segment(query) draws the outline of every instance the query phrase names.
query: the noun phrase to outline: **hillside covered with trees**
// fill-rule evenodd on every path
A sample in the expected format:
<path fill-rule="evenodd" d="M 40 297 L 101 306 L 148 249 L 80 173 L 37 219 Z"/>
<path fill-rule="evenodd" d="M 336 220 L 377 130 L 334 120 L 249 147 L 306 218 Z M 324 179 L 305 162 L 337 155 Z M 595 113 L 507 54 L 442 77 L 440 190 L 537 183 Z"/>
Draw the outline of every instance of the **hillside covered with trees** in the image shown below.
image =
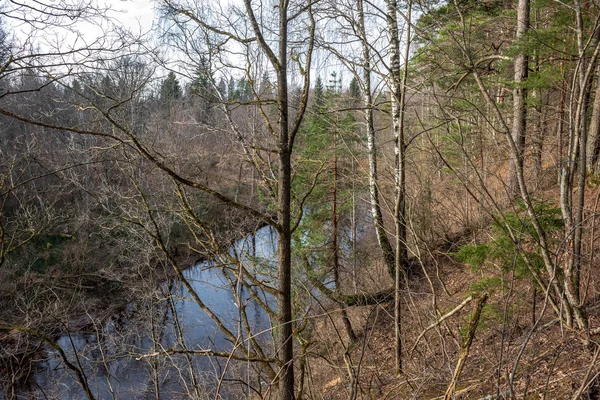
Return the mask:
<path fill-rule="evenodd" d="M 5 1 L 0 4 L 0 399 L 527 399 L 600 399 L 600 159 L 600 2 L 588 0 L 272 0 L 215 1 L 154 0 L 155 22 L 149 33 L 126 30 L 117 7 L 90 0 Z"/>

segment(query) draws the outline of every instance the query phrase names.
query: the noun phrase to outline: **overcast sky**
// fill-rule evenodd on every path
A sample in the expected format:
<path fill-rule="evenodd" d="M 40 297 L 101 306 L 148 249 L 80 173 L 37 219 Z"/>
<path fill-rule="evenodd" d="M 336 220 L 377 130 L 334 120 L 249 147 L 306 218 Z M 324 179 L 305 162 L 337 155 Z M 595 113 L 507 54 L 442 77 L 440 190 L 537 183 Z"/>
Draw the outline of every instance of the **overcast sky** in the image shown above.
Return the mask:
<path fill-rule="evenodd" d="M 141 28 L 142 32 L 145 32 L 151 29 L 155 16 L 155 12 L 156 2 L 151 0 L 105 0 L 105 3 L 115 10 L 111 15 L 113 17 L 122 22 L 124 26 L 135 32 Z"/>
<path fill-rule="evenodd" d="M 41 23 L 36 25 L 34 21 L 43 13 L 37 15 L 31 10 L 56 7 L 62 4 L 73 5 L 79 2 L 91 2 L 98 10 L 107 6 L 111 9 L 105 14 L 114 24 L 131 32 L 134 36 L 145 35 L 145 44 L 152 44 L 152 33 L 158 33 L 156 11 L 161 0 L 21 0 L 17 1 L 7 0 L 0 0 L 0 5 L 5 5 L 4 11 L 9 15 L 8 25 L 17 38 L 17 42 L 25 43 L 19 50 L 27 53 L 32 47 L 36 52 L 42 50 L 60 50 L 63 54 L 72 50 L 99 47 L 106 49 L 111 45 L 111 39 L 118 43 L 118 36 L 108 36 L 112 29 L 106 19 L 99 18 L 92 12 L 92 16 L 79 22 L 64 17 L 54 24 Z M 321 59 L 319 52 L 314 55 L 313 67 L 326 83 L 330 77 L 330 72 L 335 71 L 346 85 L 351 76 L 343 65 L 328 57 Z M 180 73 L 186 73 L 185 67 L 193 70 L 195 64 L 188 62 L 177 64 L 180 57 L 171 46 L 163 46 L 160 54 L 169 64 L 168 68 Z M 89 57 L 85 50 L 66 57 L 73 63 L 78 63 L 82 58 Z M 158 68 L 159 75 L 166 73 L 167 69 Z M 233 74 L 241 74 L 241 70 L 227 70 Z M 223 7 L 232 0 L 220 0 Z M 240 58 L 240 66 L 246 61 Z M 23 19 L 29 19 L 30 23 L 23 22 Z M 18 4 L 27 4 L 24 8 Z M 217 70 L 224 71 L 217 65 Z M 296 76 L 293 71 L 290 76 Z M 109 40 L 102 41 L 105 37 Z"/>
<path fill-rule="evenodd" d="M 31 22 L 42 19 L 43 13 L 36 12 L 36 10 L 46 10 L 50 13 L 56 12 L 50 7 L 59 6 L 64 2 L 53 0 L 44 0 L 39 3 L 33 0 L 25 0 L 18 2 L 0 0 L 3 12 L 6 16 L 5 21 L 9 30 L 16 38 L 20 42 L 33 37 L 33 45 L 44 46 L 48 43 L 63 40 L 68 46 L 76 39 L 76 35 L 72 34 L 72 30 L 77 30 L 88 42 L 102 35 L 109 29 L 106 23 L 97 18 L 92 18 L 93 22 L 80 21 L 76 23 L 68 18 L 61 18 L 54 26 L 45 23 L 37 25 L 23 21 Z M 112 9 L 105 15 L 111 18 L 116 25 L 127 29 L 134 34 L 148 33 L 152 29 L 155 16 L 156 1 L 150 0 L 91 0 L 92 5 L 101 9 L 108 7 Z M 78 0 L 69 0 L 63 3 L 68 5 L 76 4 Z M 24 8 L 21 4 L 25 4 Z"/>

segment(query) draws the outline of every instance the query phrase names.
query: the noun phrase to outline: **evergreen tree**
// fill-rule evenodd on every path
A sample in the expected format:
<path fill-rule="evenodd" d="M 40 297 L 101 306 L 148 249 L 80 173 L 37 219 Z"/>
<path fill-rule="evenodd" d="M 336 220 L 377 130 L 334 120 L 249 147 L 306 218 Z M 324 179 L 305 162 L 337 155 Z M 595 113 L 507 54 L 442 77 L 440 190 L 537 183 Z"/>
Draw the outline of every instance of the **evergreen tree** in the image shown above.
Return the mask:
<path fill-rule="evenodd" d="M 239 93 L 236 88 L 236 83 L 234 78 L 230 77 L 227 87 L 227 99 L 230 101 L 235 100 L 239 98 Z"/>
<path fill-rule="evenodd" d="M 202 58 L 196 70 L 194 78 L 191 84 L 191 95 L 200 97 L 207 100 L 211 102 L 215 100 L 216 96 L 214 82 L 214 78 L 210 66 L 204 57 Z"/>
<path fill-rule="evenodd" d="M 242 77 L 238 82 L 237 86 L 238 100 L 245 102 L 251 101 L 253 97 L 253 95 L 250 84 L 246 77 Z"/>
<path fill-rule="evenodd" d="M 318 109 L 324 107 L 325 103 L 324 90 L 323 82 L 320 76 L 316 78 L 314 90 L 313 92 L 314 100 L 314 107 Z"/>
<path fill-rule="evenodd" d="M 78 93 L 81 93 L 82 89 L 81 85 L 78 79 L 74 79 L 72 82 L 71 86 L 72 90 Z"/>
<path fill-rule="evenodd" d="M 338 93 L 341 91 L 342 79 L 337 77 L 337 73 L 334 71 L 330 74 L 330 78 L 327 85 L 327 91 L 330 92 L 334 93 Z"/>
<path fill-rule="evenodd" d="M 8 61 L 11 50 L 11 44 L 6 30 L 3 25 L 3 21 L 0 19 L 0 69 Z"/>
<path fill-rule="evenodd" d="M 162 103 L 166 105 L 170 105 L 174 101 L 180 99 L 182 95 L 182 91 L 178 80 L 177 79 L 175 74 L 171 71 L 161 84 L 160 93 L 160 99 Z"/>
<path fill-rule="evenodd" d="M 361 90 L 358 81 L 355 76 L 353 77 L 349 84 L 348 95 L 349 96 L 351 100 L 356 101 L 360 99 L 361 94 Z"/>
<path fill-rule="evenodd" d="M 221 77 L 219 80 L 217 87 L 217 90 L 220 98 L 222 99 L 226 99 L 227 97 L 228 92 L 227 85 L 224 79 L 224 78 Z"/>

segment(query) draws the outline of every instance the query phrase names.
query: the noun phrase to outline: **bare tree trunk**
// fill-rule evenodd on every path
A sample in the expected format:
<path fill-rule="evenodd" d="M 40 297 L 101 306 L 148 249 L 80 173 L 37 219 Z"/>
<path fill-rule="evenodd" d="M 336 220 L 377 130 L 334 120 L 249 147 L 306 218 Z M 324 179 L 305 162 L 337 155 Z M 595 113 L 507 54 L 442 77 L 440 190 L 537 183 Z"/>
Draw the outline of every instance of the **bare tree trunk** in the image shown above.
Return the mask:
<path fill-rule="evenodd" d="M 277 227 L 278 246 L 277 250 L 278 272 L 277 315 L 277 356 L 280 366 L 278 386 L 279 391 L 278 398 L 282 400 L 294 400 L 294 366 L 291 281 L 291 240 L 292 236 L 291 217 L 291 161 L 294 132 L 290 132 L 289 115 L 288 76 L 288 1 L 280 0 L 278 9 L 279 13 L 278 39 L 278 55 L 274 52 L 264 39 L 258 22 L 255 17 L 250 0 L 245 0 L 245 6 L 260 46 L 276 71 L 277 86 L 278 125 L 277 146 L 279 165 L 279 174 L 277 184 Z M 299 121 L 297 115 L 294 130 Z M 307 57 L 307 64 L 310 59 L 310 53 Z M 299 112 L 301 117 L 303 112 L 302 108 Z"/>
<path fill-rule="evenodd" d="M 564 150 L 564 137 L 563 133 L 564 129 L 565 105 L 566 87 L 566 82 L 563 64 L 561 62 L 561 69 L 563 69 L 562 76 L 562 84 L 560 92 L 559 108 L 558 123 L 557 121 L 556 135 L 558 143 L 557 149 L 558 171 L 557 176 L 558 184 L 560 185 L 562 178 Z"/>
<path fill-rule="evenodd" d="M 281 146 L 279 150 L 280 172 L 278 190 L 278 221 L 279 221 L 277 258 L 279 267 L 278 278 L 278 294 L 277 298 L 278 312 L 278 341 L 277 346 L 282 369 L 281 373 L 279 398 L 286 400 L 294 398 L 293 342 L 292 316 L 291 305 L 291 240 L 290 217 L 291 169 L 291 155 L 287 147 L 287 135 L 283 134 L 280 144 Z M 287 108 L 284 112 L 280 111 L 281 122 L 287 124 Z"/>
<path fill-rule="evenodd" d="M 544 95 L 541 88 L 536 87 L 532 89 L 532 97 L 535 101 L 534 112 L 534 119 L 535 129 L 532 143 L 534 163 L 533 174 L 536 177 L 541 177 L 542 169 L 542 159 L 544 139 L 545 139 L 547 128 L 547 124 L 545 116 L 545 102 Z M 536 72 L 539 73 L 540 68 L 538 55 L 534 54 L 533 59 L 534 67 Z M 536 21 L 537 19 L 537 11 L 536 13 Z M 539 181 L 535 184 L 539 185 Z"/>
<path fill-rule="evenodd" d="M 560 280 L 561 270 L 557 270 L 555 265 L 552 260 L 546 236 L 546 232 L 542 226 L 537 215 L 530 195 L 525 180 L 522 168 L 517 168 L 517 179 L 521 197 L 526 207 L 527 213 L 530 218 L 538 237 L 543 262 L 549 277 L 554 277 L 551 282 L 548 294 L 556 299 L 556 304 L 560 300 L 565 299 L 562 291 L 559 285 L 562 281 Z M 516 154 L 516 146 L 507 123 L 498 106 L 490 96 L 477 70 L 473 70 L 473 76 L 479 88 L 482 95 L 496 117 L 509 143 L 510 151 Z M 567 320 L 568 322 L 572 314 L 570 305 L 568 302 L 563 305 Z"/>
<path fill-rule="evenodd" d="M 353 294 L 357 294 L 357 278 L 358 268 L 357 245 L 357 205 L 356 198 L 355 181 L 353 178 L 352 183 L 352 216 L 351 220 L 352 244 L 352 274 Z M 355 168 L 354 159 L 351 160 L 352 166 L 352 175 L 355 176 Z"/>
<path fill-rule="evenodd" d="M 533 97 L 537 98 L 539 102 L 539 106 L 536 106 L 536 118 L 535 122 L 536 126 L 535 133 L 532 144 L 534 161 L 533 175 L 538 178 L 542 176 L 543 165 L 542 160 L 544 142 L 547 131 L 547 126 L 545 109 L 543 106 L 544 99 L 541 90 L 537 89 L 532 92 Z"/>
<path fill-rule="evenodd" d="M 289 146 L 288 107 L 287 70 L 284 66 L 287 64 L 287 51 L 286 40 L 280 40 L 280 50 L 279 59 L 282 66 L 278 74 L 278 99 L 280 132 L 278 145 L 280 170 L 278 185 L 278 206 L 277 219 L 279 224 L 278 237 L 278 247 L 277 258 L 279 267 L 278 274 L 278 294 L 277 298 L 278 312 L 278 352 L 282 370 L 280 374 L 279 395 L 280 400 L 290 400 L 294 398 L 293 337 L 292 321 L 291 276 L 291 186 L 291 150 Z M 282 38 L 287 37 L 287 13 L 282 10 L 280 21 L 280 34 Z"/>
<path fill-rule="evenodd" d="M 357 0 L 358 22 L 358 28 L 361 39 L 363 62 L 363 83 L 364 87 L 363 91 L 364 113 L 367 142 L 369 165 L 369 187 L 371 211 L 376 232 L 378 242 L 383 254 L 384 259 L 390 277 L 395 278 L 395 259 L 394 252 L 385 231 L 379 196 L 377 164 L 377 150 L 375 140 L 375 135 L 373 111 L 373 104 L 371 88 L 371 66 L 370 45 L 367 40 L 366 34 L 365 23 L 363 0 Z"/>
<path fill-rule="evenodd" d="M 523 50 L 515 57 L 514 66 L 513 112 L 513 121 L 512 134 L 516 147 L 516 152 L 510 152 L 510 159 L 508 181 L 508 186 L 509 194 L 511 198 L 517 197 L 519 193 L 518 189 L 517 168 L 524 168 L 524 154 L 526 131 L 526 103 L 525 101 L 527 93 L 524 83 L 527 79 L 528 73 L 528 57 Z M 518 5 L 516 41 L 523 40 L 528 30 L 530 22 L 530 4 L 529 0 L 519 0 Z"/>
<path fill-rule="evenodd" d="M 596 173 L 596 166 L 600 149 L 600 71 L 600 64 L 596 69 L 596 81 L 595 96 L 592 108 L 592 112 L 587 143 L 587 172 Z"/>
<path fill-rule="evenodd" d="M 482 310 L 487 301 L 488 295 L 486 292 L 478 301 L 474 312 L 469 323 L 469 328 L 468 333 L 462 345 L 454 372 L 450 383 L 445 394 L 444 400 L 450 400 L 454 398 L 456 385 L 461 375 L 472 344 L 481 315 Z"/>
<path fill-rule="evenodd" d="M 561 209 L 565 223 L 565 243 L 571 247 L 572 251 L 564 269 L 565 278 L 564 283 L 565 295 L 573 311 L 573 315 L 580 329 L 587 330 L 588 326 L 587 316 L 580 299 L 580 278 L 582 254 L 582 242 L 584 215 L 586 169 L 587 153 L 587 105 L 590 95 L 590 82 L 600 50 L 600 41 L 597 35 L 590 39 L 594 53 L 590 56 L 586 55 L 587 46 L 584 39 L 584 20 L 581 3 L 576 1 L 574 7 L 577 25 L 577 40 L 579 53 L 578 64 L 572 86 L 570 126 L 569 139 L 568 162 L 563 167 L 561 186 Z M 573 197 L 576 175 L 577 175 L 577 196 L 575 204 Z"/>
<path fill-rule="evenodd" d="M 341 286 L 340 273 L 339 256 L 338 233 L 337 202 L 337 185 L 338 181 L 337 152 L 337 132 L 334 132 L 334 144 L 333 142 L 334 152 L 333 179 L 332 214 L 332 264 L 335 288 L 339 294 Z M 353 343 L 358 339 L 354 331 L 345 306 L 342 306 L 341 313 L 342 320 L 347 334 L 351 343 Z"/>
<path fill-rule="evenodd" d="M 400 43 L 397 17 L 398 13 L 396 0 L 387 0 L 387 21 L 390 46 L 390 76 L 392 115 L 392 125 L 394 134 L 395 152 L 395 199 L 394 216 L 396 235 L 394 275 L 395 283 L 395 345 L 396 373 L 402 373 L 401 303 L 400 289 L 402 281 L 402 277 L 408 268 L 408 260 L 406 226 L 406 155 L 405 132 L 405 104 L 407 72 L 410 43 L 410 15 L 412 2 L 408 2 L 407 33 L 407 40 L 405 50 L 405 67 L 403 73 L 400 68 Z"/>

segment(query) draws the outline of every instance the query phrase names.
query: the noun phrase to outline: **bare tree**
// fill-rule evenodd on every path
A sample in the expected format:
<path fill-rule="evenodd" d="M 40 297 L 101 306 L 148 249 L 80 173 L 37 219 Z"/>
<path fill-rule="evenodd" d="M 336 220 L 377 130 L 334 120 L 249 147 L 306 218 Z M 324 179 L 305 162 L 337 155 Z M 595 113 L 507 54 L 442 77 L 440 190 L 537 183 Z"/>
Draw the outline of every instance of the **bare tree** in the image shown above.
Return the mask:
<path fill-rule="evenodd" d="M 516 146 L 517 154 L 511 154 L 508 176 L 508 189 L 511 197 L 517 195 L 517 187 L 518 181 L 516 177 L 518 168 L 523 169 L 524 161 L 523 153 L 525 148 L 526 126 L 526 98 L 527 96 L 526 83 L 528 72 L 528 56 L 526 53 L 526 46 L 525 41 L 530 22 L 530 4 L 528 0 L 520 0 L 517 9 L 517 21 L 516 40 L 517 44 L 523 47 L 516 56 L 514 62 L 513 115 L 513 123 L 512 130 L 513 140 Z"/>

